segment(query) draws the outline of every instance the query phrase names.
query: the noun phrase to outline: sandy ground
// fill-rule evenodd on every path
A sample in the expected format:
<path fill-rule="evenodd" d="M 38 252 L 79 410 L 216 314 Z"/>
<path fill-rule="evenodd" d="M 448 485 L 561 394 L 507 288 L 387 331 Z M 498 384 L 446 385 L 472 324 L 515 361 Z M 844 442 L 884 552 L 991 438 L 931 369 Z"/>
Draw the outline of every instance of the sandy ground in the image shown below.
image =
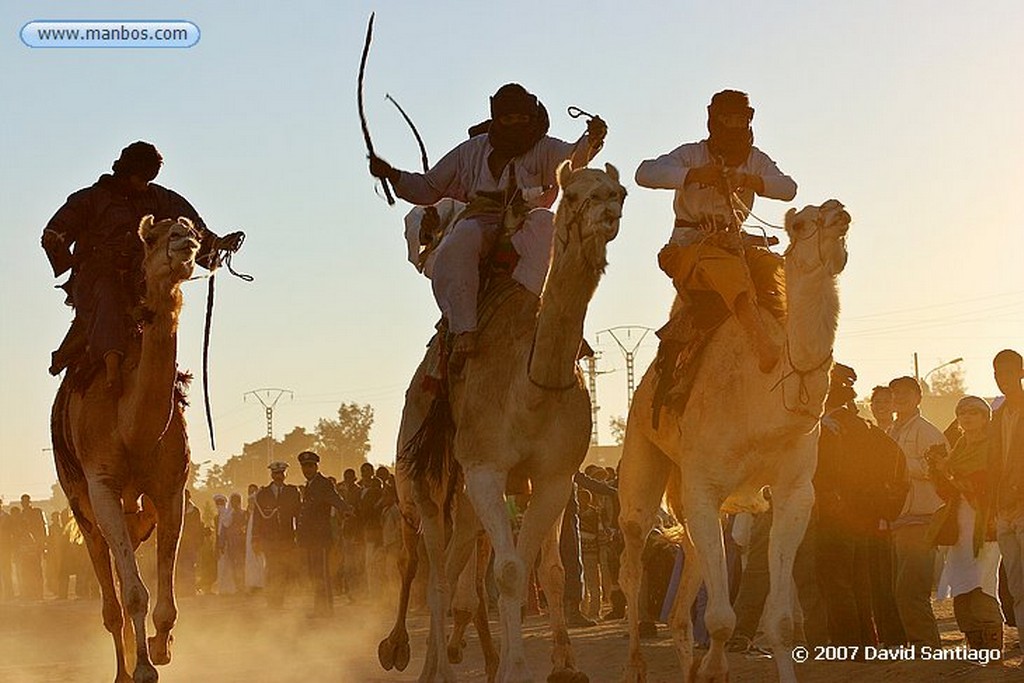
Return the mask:
<path fill-rule="evenodd" d="M 308 619 L 306 600 L 296 597 L 283 612 L 268 613 L 261 598 L 201 596 L 179 600 L 179 622 L 175 630 L 174 661 L 160 670 L 162 683 L 213 681 L 219 683 L 414 682 L 422 664 L 426 617 L 422 613 L 411 617 L 413 657 L 405 673 L 381 671 L 376 660 L 376 644 L 390 628 L 390 615 L 355 606 L 340 605 L 333 619 Z M 98 601 L 74 600 L 0 604 L 0 683 L 111 683 L 114 669 L 111 641 L 101 624 Z M 1022 662 L 1018 653 L 994 669 L 963 662 L 809 662 L 795 667 L 801 683 L 907 681 L 1024 681 L 1024 670 L 1009 666 Z M 579 665 L 594 683 L 618 681 L 628 652 L 623 623 L 617 622 L 571 631 Z M 675 682 L 681 679 L 677 661 L 668 636 L 646 642 L 650 683 Z M 550 649 L 546 626 L 539 617 L 527 620 L 526 649 L 538 682 L 547 675 Z M 769 660 L 730 654 L 731 682 L 776 681 L 775 665 Z M 463 681 L 484 681 L 482 660 L 471 628 L 466 661 L 457 668 Z M 954 646 L 962 640 L 952 620 L 951 600 L 935 604 L 945 645 Z M 1007 629 L 1007 650 L 1017 644 L 1015 629 Z"/>

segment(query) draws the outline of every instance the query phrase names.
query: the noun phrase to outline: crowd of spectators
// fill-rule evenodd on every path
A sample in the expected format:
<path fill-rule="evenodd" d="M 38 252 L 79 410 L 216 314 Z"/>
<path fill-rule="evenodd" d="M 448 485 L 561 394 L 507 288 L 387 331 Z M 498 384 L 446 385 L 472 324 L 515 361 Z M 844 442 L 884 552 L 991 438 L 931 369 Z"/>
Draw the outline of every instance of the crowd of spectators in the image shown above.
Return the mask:
<path fill-rule="evenodd" d="M 914 377 L 898 377 L 870 392 L 870 420 L 858 414 L 854 369 L 836 364 L 821 423 L 814 510 L 793 568 L 798 600 L 794 633 L 807 645 L 941 646 L 932 600 L 952 597 L 956 621 L 970 648 L 1002 648 L 1004 623 L 1014 626 L 1024 618 L 1024 399 L 1024 362 L 1015 351 L 1002 351 L 993 361 L 995 380 L 1003 396 L 993 403 L 971 395 L 958 401 L 955 421 L 941 429 L 920 415 L 921 385 Z M 280 608 L 289 594 L 304 586 L 314 592 L 314 616 L 330 615 L 334 597 L 392 608 L 399 587 L 398 559 L 402 550 L 404 522 L 399 509 L 393 472 L 364 462 L 358 471 L 345 469 L 339 480 L 319 472 L 319 456 L 309 451 L 297 455 L 305 481 L 301 487 L 286 482 L 288 462 L 271 463 L 268 484 L 251 484 L 244 499 L 240 492 L 217 493 L 204 514 L 187 493 L 177 568 L 178 594 L 265 594 L 269 607 Z M 621 550 L 617 469 L 591 464 L 576 475 L 562 523 L 560 551 L 565 572 L 565 612 L 570 627 L 625 617 L 625 598 L 617 583 Z M 80 532 L 68 511 L 52 513 L 49 523 L 27 495 L 6 511 L 0 500 L 0 599 L 42 600 L 45 587 L 56 598 L 95 595 L 96 589 Z M 731 598 L 737 619 L 729 650 L 757 653 L 760 622 L 768 590 L 768 551 L 771 522 L 770 488 L 763 489 L 767 511 L 725 516 L 724 528 Z M 639 610 L 642 636 L 653 637 L 667 616 L 685 556 L 666 530 L 679 524 L 663 511 L 646 544 Z M 522 482 L 508 490 L 508 512 L 515 532 L 529 503 L 529 483 Z M 543 609 L 545 600 L 534 575 L 530 580 L 527 609 Z M 694 608 L 696 637 L 706 642 L 701 616 L 703 591 Z M 496 602 L 493 572 L 486 572 L 484 594 Z M 155 573 L 155 561 L 142 555 L 143 572 Z"/>

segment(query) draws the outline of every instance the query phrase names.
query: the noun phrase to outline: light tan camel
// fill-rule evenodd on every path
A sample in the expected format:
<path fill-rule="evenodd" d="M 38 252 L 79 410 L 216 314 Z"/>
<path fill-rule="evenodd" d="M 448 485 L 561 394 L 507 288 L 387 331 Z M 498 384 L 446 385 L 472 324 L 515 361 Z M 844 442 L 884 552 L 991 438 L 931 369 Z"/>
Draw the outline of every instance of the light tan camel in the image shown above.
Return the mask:
<path fill-rule="evenodd" d="M 812 479 L 816 466 L 819 423 L 829 379 L 839 308 L 837 277 L 847 262 L 845 239 L 851 219 L 838 201 L 830 200 L 821 206 L 788 211 L 785 223 L 790 242 L 784 258 L 788 309 L 784 330 L 767 312 L 763 315 L 784 350 L 780 369 L 767 375 L 758 369 L 757 360 L 735 318 L 727 321 L 708 344 L 683 415 L 663 411 L 658 430 L 652 427 L 652 403 L 656 381 L 653 365 L 645 375 L 635 395 L 629 416 L 620 473 L 620 524 L 625 541 L 620 578 L 629 605 L 630 657 L 624 679 L 629 683 L 646 681 L 646 666 L 640 649 L 638 607 L 642 549 L 665 491 L 671 506 L 685 522 L 691 544 L 669 623 L 682 665 L 682 681 L 691 681 L 693 660 L 690 609 L 703 577 L 709 595 L 705 618 L 712 644 L 696 672 L 698 680 L 726 681 L 728 668 L 724 646 L 734 627 L 735 617 L 729 603 L 720 513 L 724 503 L 737 508 L 756 500 L 759 489 L 770 484 L 774 511 L 770 545 L 771 588 L 765 608 L 765 625 L 782 682 L 795 681 L 792 655 L 792 570 L 795 553 L 803 537 L 814 498 Z"/>
<path fill-rule="evenodd" d="M 590 400 L 576 364 L 587 308 L 606 265 L 606 243 L 617 235 L 625 191 L 614 168 L 575 170 L 566 162 L 556 173 L 563 195 L 555 216 L 552 261 L 540 299 L 516 284 L 478 334 L 478 349 L 452 381 L 450 391 L 454 436 L 449 456 L 461 466 L 467 497 L 492 542 L 501 621 L 499 683 L 518 683 L 534 680 L 524 657 L 521 610 L 528 574 L 540 550 L 539 576 L 546 595 L 554 641 L 551 681 L 586 681 L 588 677 L 576 671 L 563 610 L 564 574 L 558 552 L 558 522 L 570 495 L 572 479 L 586 455 L 591 427 Z M 436 481 L 450 471 L 451 460 L 438 466 L 432 477 L 415 476 L 412 490 L 420 516 L 431 569 L 428 598 L 431 614 L 428 654 L 420 682 L 455 681 L 455 675 L 447 661 L 443 639 L 449 577 L 456 576 L 469 552 L 458 548 L 472 535 L 460 531 L 458 520 L 448 556 L 449 572 L 442 571 L 445 562 L 443 510 L 435 498 Z M 532 481 L 532 494 L 516 543 L 503 497 L 511 470 Z"/>
<path fill-rule="evenodd" d="M 117 671 L 115 683 L 153 683 L 159 679 L 154 665 L 170 662 L 171 630 L 178 615 L 173 592 L 173 573 L 183 514 L 183 491 L 189 467 L 189 455 L 176 362 L 178 317 L 183 302 L 179 284 L 191 277 L 199 247 L 198 234 L 187 219 L 154 221 L 149 215 L 140 224 L 139 235 L 144 244 L 145 306 L 147 313 L 139 343 L 130 346 L 123 364 L 123 391 L 119 397 L 107 388 L 102 373 L 82 387 L 75 386 L 70 372 L 66 373 L 56 396 L 51 417 L 51 432 L 58 477 L 83 534 L 101 590 L 104 625 L 114 638 Z M 150 594 L 140 577 L 134 550 L 156 527 L 158 554 L 157 602 L 153 613 L 155 636 L 146 640 L 146 621 Z M 134 633 L 136 665 L 132 676 L 128 674 L 124 642 Z M 123 610 L 115 586 L 111 557 L 116 570 Z"/>

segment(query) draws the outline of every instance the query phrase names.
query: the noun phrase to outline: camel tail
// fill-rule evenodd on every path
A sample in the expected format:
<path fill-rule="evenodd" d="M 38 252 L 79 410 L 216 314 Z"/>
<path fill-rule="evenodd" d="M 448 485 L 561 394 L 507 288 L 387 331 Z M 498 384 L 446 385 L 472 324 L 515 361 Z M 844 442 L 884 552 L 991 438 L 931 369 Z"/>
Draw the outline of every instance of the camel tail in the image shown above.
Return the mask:
<path fill-rule="evenodd" d="M 452 450 L 452 442 L 454 434 L 454 423 L 450 404 L 446 392 L 439 392 L 435 397 L 426 416 L 418 430 L 404 446 L 398 455 L 399 460 L 408 472 L 413 481 L 425 482 L 435 487 L 449 480 L 455 469 L 455 462 Z"/>
<path fill-rule="evenodd" d="M 93 524 L 83 513 L 74 492 L 85 482 L 85 475 L 69 435 L 68 428 L 68 413 L 70 401 L 73 391 L 73 383 L 66 372 L 56 395 L 51 413 L 51 438 L 54 458 L 60 484 L 69 501 L 69 505 L 82 532 L 91 533 Z"/>

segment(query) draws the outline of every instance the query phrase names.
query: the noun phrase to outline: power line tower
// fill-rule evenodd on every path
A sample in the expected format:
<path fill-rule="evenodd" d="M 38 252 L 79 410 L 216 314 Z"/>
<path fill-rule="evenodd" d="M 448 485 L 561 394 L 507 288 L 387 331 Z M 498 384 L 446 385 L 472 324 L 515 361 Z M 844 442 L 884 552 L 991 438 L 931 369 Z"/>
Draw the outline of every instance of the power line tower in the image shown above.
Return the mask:
<path fill-rule="evenodd" d="M 648 333 L 652 332 L 653 328 L 632 325 L 634 326 L 619 326 L 598 332 L 598 341 L 603 333 L 611 336 L 619 347 L 626 359 L 627 383 L 627 410 L 631 404 L 635 389 L 635 353 Z"/>
<path fill-rule="evenodd" d="M 243 396 L 243 401 L 245 401 L 249 395 L 253 395 L 263 405 L 267 422 L 267 454 L 266 465 L 273 461 L 273 446 L 274 442 L 273 431 L 273 417 L 274 409 L 278 401 L 284 394 L 288 394 L 290 399 L 294 397 L 292 390 L 276 388 L 262 388 L 246 392 Z"/>
<path fill-rule="evenodd" d="M 603 374 L 607 374 L 613 371 L 597 371 L 597 361 L 602 353 L 595 351 L 594 354 L 585 358 L 586 366 L 585 372 L 588 380 L 588 388 L 590 396 L 592 417 L 592 430 L 590 444 L 595 446 L 598 445 L 598 415 L 600 407 L 597 401 L 597 376 Z"/>

